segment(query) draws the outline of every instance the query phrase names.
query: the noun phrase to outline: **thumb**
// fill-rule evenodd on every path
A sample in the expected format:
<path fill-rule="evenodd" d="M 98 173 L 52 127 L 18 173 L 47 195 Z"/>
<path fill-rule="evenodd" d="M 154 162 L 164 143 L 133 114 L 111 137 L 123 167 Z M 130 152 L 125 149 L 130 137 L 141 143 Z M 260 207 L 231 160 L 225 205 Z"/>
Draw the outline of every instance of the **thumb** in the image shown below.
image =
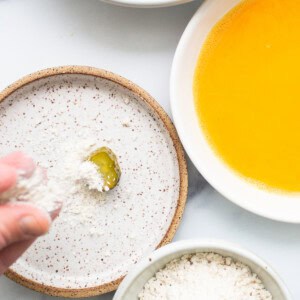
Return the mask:
<path fill-rule="evenodd" d="M 35 207 L 29 205 L 23 204 L 5 204 L 0 206 L 0 250 L 16 242 L 35 238 L 48 232 L 50 225 L 51 221 L 49 215 L 45 212 Z"/>

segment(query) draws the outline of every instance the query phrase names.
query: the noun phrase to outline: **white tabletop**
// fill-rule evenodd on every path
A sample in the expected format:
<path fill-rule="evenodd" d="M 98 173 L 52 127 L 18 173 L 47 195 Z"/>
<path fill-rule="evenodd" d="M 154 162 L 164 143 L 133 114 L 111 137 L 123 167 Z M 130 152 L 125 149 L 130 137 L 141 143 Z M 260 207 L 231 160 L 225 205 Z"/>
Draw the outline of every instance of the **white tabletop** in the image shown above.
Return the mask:
<path fill-rule="evenodd" d="M 37 70 L 53 66 L 68 65 L 88 65 L 109 70 L 128 78 L 147 90 L 159 101 L 168 113 L 170 113 L 169 96 L 169 77 L 172 60 L 176 46 L 185 27 L 200 3 L 199 1 L 177 7 L 157 9 L 139 9 L 123 8 L 102 3 L 96 0 L 0 0 L 0 90 L 23 75 Z M 174 240 L 193 238 L 218 238 L 235 242 L 251 250 L 269 262 L 282 277 L 295 299 L 300 299 L 300 226 L 271 221 L 251 214 L 229 202 L 210 187 L 189 162 L 190 187 L 189 198 L 182 223 Z M 2 277 L 0 281 L 0 299 L 17 300 L 53 299 L 51 297 L 33 292 Z M 112 299 L 112 294 L 96 298 L 103 300 Z"/>

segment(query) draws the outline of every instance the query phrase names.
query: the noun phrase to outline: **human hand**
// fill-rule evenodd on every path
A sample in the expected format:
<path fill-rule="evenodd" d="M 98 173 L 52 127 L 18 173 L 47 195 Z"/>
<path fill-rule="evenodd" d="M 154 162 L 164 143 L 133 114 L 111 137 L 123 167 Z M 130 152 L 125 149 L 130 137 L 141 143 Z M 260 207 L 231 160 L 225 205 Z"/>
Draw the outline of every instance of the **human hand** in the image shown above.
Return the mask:
<path fill-rule="evenodd" d="M 31 205 L 16 203 L 18 204 L 9 203 L 0 205 L 0 275 L 6 271 L 10 265 L 14 263 L 18 257 L 22 255 L 25 250 L 33 243 L 36 238 L 48 232 L 52 220 L 59 214 L 59 209 L 51 214 L 51 216 L 47 213 Z M 0 158 L 0 193 L 4 192 L 16 184 L 18 173 L 20 170 L 26 176 L 31 176 L 35 168 L 34 162 L 27 156 L 20 152 L 15 152 L 3 158 Z"/>

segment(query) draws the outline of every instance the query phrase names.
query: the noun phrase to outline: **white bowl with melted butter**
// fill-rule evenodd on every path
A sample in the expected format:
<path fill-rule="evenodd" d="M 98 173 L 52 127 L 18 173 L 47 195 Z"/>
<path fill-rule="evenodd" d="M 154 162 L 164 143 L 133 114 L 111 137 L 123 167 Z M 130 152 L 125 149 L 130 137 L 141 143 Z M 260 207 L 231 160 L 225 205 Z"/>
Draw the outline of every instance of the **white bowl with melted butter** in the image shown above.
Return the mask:
<path fill-rule="evenodd" d="M 193 92 L 193 87 L 195 70 L 200 52 L 206 40 L 207 36 L 215 25 L 222 17 L 239 3 L 239 0 L 207 0 L 200 7 L 188 25 L 182 36 L 177 48 L 173 62 L 170 83 L 171 105 L 172 113 L 178 133 L 186 151 L 196 167 L 206 180 L 219 192 L 226 198 L 245 209 L 261 216 L 280 221 L 292 223 L 300 223 L 300 198 L 299 193 L 282 193 L 277 191 L 261 188 L 257 185 L 245 179 L 234 171 L 223 162 L 213 149 L 199 123 L 199 119 L 196 111 Z M 234 84 L 234 77 L 232 81 Z"/>

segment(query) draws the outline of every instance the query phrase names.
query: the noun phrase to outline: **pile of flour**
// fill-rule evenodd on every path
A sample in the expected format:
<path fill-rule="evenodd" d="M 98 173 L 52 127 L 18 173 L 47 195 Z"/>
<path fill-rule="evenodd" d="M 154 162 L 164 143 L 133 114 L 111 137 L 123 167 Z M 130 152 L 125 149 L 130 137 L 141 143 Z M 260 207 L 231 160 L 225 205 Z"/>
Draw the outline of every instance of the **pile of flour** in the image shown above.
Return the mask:
<path fill-rule="evenodd" d="M 58 208 L 62 202 L 68 207 L 71 204 L 64 200 L 66 192 L 73 194 L 82 192 L 83 198 L 86 193 L 90 194 L 92 193 L 96 194 L 105 190 L 104 182 L 95 165 L 87 160 L 88 156 L 99 147 L 92 138 L 91 140 L 75 141 L 63 145 L 58 151 L 58 155 L 60 158 L 60 167 L 54 171 L 47 172 L 47 166 L 42 167 L 38 166 L 30 177 L 25 177 L 20 174 L 14 187 L 0 195 L 0 203 L 11 202 L 26 202 L 37 206 L 49 212 Z M 76 217 L 78 208 L 82 213 L 82 218 L 85 218 L 84 212 L 84 208 L 79 202 L 77 207 L 75 204 Z M 72 205 L 71 214 L 74 209 L 74 205 Z"/>
<path fill-rule="evenodd" d="M 59 157 L 59 165 L 55 171 L 55 174 L 51 173 L 53 178 L 63 187 L 67 189 L 72 193 L 80 192 L 84 188 L 90 190 L 94 190 L 101 192 L 105 190 L 103 178 L 102 178 L 97 169 L 96 165 L 89 161 L 87 159 L 91 154 L 102 146 L 95 142 L 96 138 L 89 138 L 87 139 L 75 139 L 69 142 L 62 145 L 60 149 L 58 149 Z"/>
<path fill-rule="evenodd" d="M 213 253 L 198 253 L 190 255 L 185 255 L 178 259 L 174 260 L 167 264 L 165 268 L 159 271 L 148 281 L 139 295 L 139 300 L 190 300 L 194 299 L 217 300 L 272 300 L 272 295 L 265 288 L 263 284 L 256 274 L 252 273 L 249 267 L 239 262 L 235 262 L 232 258 Z"/>

